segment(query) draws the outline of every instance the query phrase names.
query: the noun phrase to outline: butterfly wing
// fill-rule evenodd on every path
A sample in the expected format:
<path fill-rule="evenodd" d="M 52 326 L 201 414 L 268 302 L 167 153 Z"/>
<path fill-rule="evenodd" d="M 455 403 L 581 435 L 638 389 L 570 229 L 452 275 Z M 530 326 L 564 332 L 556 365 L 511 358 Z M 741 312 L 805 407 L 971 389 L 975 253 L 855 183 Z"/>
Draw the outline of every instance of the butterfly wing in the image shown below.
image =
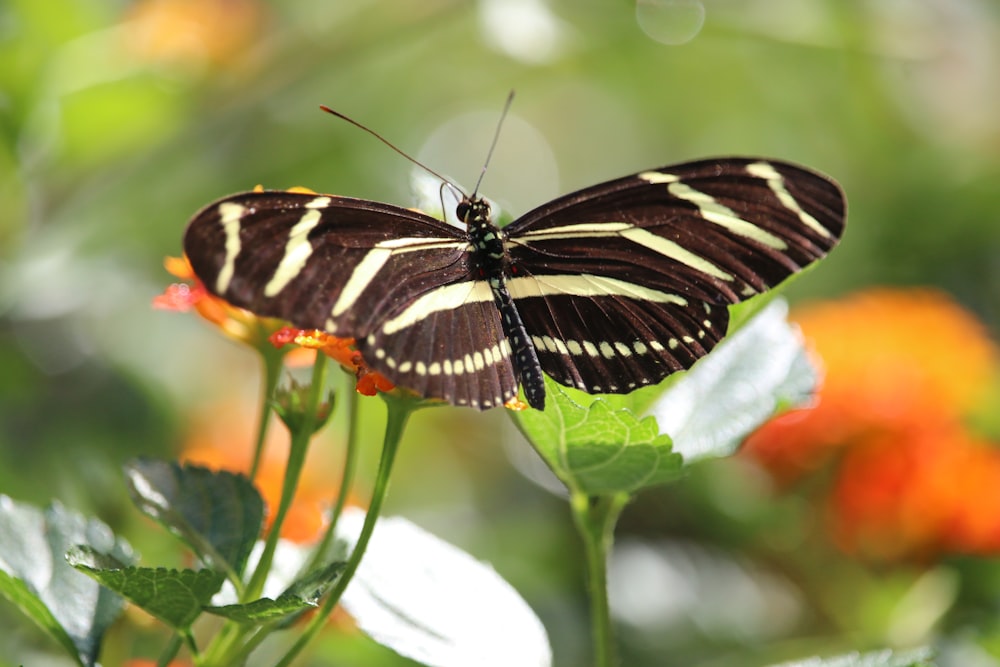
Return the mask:
<path fill-rule="evenodd" d="M 483 408 L 506 401 L 517 392 L 507 344 L 487 283 L 477 278 L 466 235 L 460 230 L 418 212 L 365 200 L 312 194 L 280 192 L 241 193 L 211 204 L 194 216 L 185 233 L 184 248 L 194 270 L 211 292 L 256 314 L 284 319 L 299 327 L 320 329 L 337 336 L 354 338 L 367 363 L 394 381 L 425 396 Z"/>
<path fill-rule="evenodd" d="M 788 163 L 741 158 L 725 158 L 670 166 L 611 181 L 567 195 L 535 209 L 505 228 L 512 265 L 509 285 L 526 327 L 537 347 L 542 368 L 558 381 L 593 392 L 626 392 L 644 384 L 654 383 L 706 355 L 724 334 L 728 323 L 727 306 L 771 288 L 825 254 L 838 242 L 845 225 L 845 198 L 837 185 L 822 175 Z"/>

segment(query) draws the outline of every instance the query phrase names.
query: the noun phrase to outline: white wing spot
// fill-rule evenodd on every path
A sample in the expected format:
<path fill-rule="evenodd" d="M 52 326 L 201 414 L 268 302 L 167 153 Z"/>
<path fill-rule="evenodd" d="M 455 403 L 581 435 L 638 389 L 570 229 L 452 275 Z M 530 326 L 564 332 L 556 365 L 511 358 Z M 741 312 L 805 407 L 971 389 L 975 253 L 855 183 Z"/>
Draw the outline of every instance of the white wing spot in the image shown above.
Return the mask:
<path fill-rule="evenodd" d="M 322 209 L 328 207 L 331 201 L 331 197 L 325 196 L 319 196 L 304 205 L 305 208 L 312 209 Z"/>
<path fill-rule="evenodd" d="M 415 365 L 415 370 L 418 375 L 423 376 L 427 374 L 427 367 L 425 363 L 421 361 L 417 361 Z"/>
<path fill-rule="evenodd" d="M 399 364 L 398 371 L 401 373 L 408 373 L 411 371 L 413 364 L 407 360 Z"/>
<path fill-rule="evenodd" d="M 588 341 L 583 341 L 582 345 L 587 354 L 592 357 L 596 357 L 600 355 L 598 348 L 592 342 Z"/>
<path fill-rule="evenodd" d="M 615 342 L 614 345 L 615 349 L 621 356 L 626 357 L 630 357 L 632 354 L 632 350 L 625 344 L 621 342 Z"/>
<path fill-rule="evenodd" d="M 607 359 L 612 359 L 616 356 L 615 351 L 611 344 L 605 341 L 601 341 L 599 345 L 600 352 L 603 357 Z"/>
<path fill-rule="evenodd" d="M 650 341 L 649 345 L 651 349 L 657 352 L 661 352 L 665 349 L 663 345 L 658 341 Z"/>
<path fill-rule="evenodd" d="M 432 376 L 436 376 L 441 374 L 442 368 L 440 362 L 432 362 L 427 369 L 428 374 Z"/>
<path fill-rule="evenodd" d="M 680 343 L 676 338 L 670 338 L 668 342 L 668 347 L 672 350 L 676 349 L 679 347 Z"/>
<path fill-rule="evenodd" d="M 648 348 L 643 342 L 639 341 L 635 341 L 633 344 L 633 349 L 637 355 L 643 355 L 648 352 Z"/>

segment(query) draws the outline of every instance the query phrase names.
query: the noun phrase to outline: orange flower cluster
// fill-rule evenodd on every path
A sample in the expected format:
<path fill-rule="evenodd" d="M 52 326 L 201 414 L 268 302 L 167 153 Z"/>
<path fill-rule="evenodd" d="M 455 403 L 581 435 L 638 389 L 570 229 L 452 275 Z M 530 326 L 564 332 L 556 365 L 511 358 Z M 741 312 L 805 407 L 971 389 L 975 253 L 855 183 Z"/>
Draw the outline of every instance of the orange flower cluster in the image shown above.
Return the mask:
<path fill-rule="evenodd" d="M 966 424 L 968 415 L 983 405 L 996 381 L 1000 354 L 981 323 L 945 295 L 937 291 L 876 289 L 846 299 L 799 310 L 796 317 L 826 377 L 812 408 L 792 411 L 769 422 L 748 439 L 742 452 L 760 463 L 785 486 L 810 472 L 834 466 L 832 488 L 827 500 L 835 540 L 846 552 L 875 559 L 894 559 L 946 553 L 1000 554 L 1000 449 L 972 433 Z"/>
<path fill-rule="evenodd" d="M 293 343 L 300 346 L 284 359 L 288 365 L 297 366 L 311 364 L 316 351 L 321 351 L 355 374 L 357 378 L 356 390 L 363 395 L 373 396 L 379 391 L 390 391 L 395 387 L 387 378 L 367 366 L 359 352 L 353 349 L 354 338 L 338 338 L 317 330 L 302 330 L 286 326 L 278 319 L 260 317 L 246 310 L 233 306 L 224 300 L 211 294 L 199 280 L 186 258 L 167 258 L 164 266 L 175 277 L 188 282 L 171 284 L 164 292 L 153 299 L 154 308 L 184 312 L 193 310 L 234 340 L 256 347 L 269 344 L 279 349 Z M 288 191 L 311 191 L 292 188 Z"/>
<path fill-rule="evenodd" d="M 226 335 L 234 340 L 255 346 L 283 324 L 279 320 L 259 317 L 248 311 L 231 305 L 226 301 L 211 294 L 196 276 L 186 257 L 182 258 L 168 257 L 164 263 L 166 270 L 175 277 L 188 282 L 171 284 L 164 293 L 152 299 L 154 308 L 183 312 L 195 311 L 203 318 L 217 327 Z"/>
<path fill-rule="evenodd" d="M 283 327 L 270 336 L 269 340 L 277 348 L 293 343 L 303 348 L 320 351 L 354 373 L 357 379 L 356 392 L 366 396 L 375 396 L 379 390 L 385 392 L 395 389 L 394 384 L 381 374 L 369 368 L 359 352 L 353 348 L 355 342 L 353 338 L 337 338 L 319 330 L 306 330 L 289 327 Z"/>

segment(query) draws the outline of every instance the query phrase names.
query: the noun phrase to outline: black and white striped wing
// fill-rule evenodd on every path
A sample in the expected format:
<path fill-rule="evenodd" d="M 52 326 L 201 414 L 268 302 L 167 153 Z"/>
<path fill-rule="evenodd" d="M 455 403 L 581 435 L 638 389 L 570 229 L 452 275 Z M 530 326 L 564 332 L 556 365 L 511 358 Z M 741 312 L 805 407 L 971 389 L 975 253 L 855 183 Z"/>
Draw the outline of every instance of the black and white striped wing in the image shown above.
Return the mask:
<path fill-rule="evenodd" d="M 593 392 L 619 393 L 657 382 L 675 370 L 687 368 L 710 351 L 727 330 L 727 306 L 769 289 L 826 254 L 839 240 L 845 224 L 845 199 L 839 187 L 828 178 L 789 163 L 729 157 L 670 166 L 611 181 L 554 200 L 525 215 L 506 228 L 513 275 L 508 284 L 545 372 L 561 383 Z"/>
<path fill-rule="evenodd" d="M 239 194 L 210 204 L 194 216 L 185 233 L 184 248 L 194 270 L 211 292 L 258 315 L 284 319 L 299 327 L 320 329 L 337 336 L 354 338 L 368 365 L 422 395 L 442 398 L 452 403 L 483 408 L 501 404 L 516 394 L 517 385 L 509 358 L 510 347 L 504 335 L 488 283 L 477 278 L 467 234 L 460 230 L 417 212 L 371 201 L 331 196 L 270 191 Z"/>

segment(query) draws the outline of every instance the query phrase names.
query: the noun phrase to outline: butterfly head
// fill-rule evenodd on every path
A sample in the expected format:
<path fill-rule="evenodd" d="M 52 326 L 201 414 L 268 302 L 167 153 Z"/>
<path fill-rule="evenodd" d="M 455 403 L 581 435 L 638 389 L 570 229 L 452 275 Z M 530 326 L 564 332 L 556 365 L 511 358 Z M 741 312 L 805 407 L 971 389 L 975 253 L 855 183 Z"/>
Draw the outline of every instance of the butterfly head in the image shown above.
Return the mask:
<path fill-rule="evenodd" d="M 489 204 L 484 198 L 475 196 L 465 198 L 457 205 L 456 212 L 458 219 L 465 223 L 469 229 L 490 222 L 491 214 L 491 208 Z"/>

